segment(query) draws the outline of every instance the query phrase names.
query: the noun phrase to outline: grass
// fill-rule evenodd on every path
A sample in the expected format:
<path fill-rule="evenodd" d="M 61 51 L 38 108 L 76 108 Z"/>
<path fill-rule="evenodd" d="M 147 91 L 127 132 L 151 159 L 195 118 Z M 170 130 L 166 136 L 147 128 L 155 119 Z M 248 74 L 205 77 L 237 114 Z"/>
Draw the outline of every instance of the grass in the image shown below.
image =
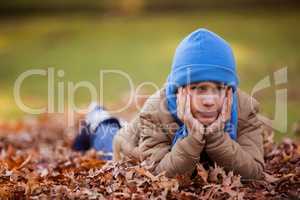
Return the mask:
<path fill-rule="evenodd" d="M 288 83 L 282 86 L 288 88 L 288 126 L 300 118 L 299 107 L 300 94 L 297 87 L 300 83 L 299 77 L 300 49 L 300 31 L 299 24 L 300 14 L 296 12 L 286 12 L 282 13 L 257 11 L 253 12 L 211 12 L 174 13 L 155 15 L 146 15 L 135 17 L 106 16 L 102 17 L 92 16 L 49 16 L 20 19 L 0 20 L 0 119 L 17 119 L 24 113 L 16 106 L 13 96 L 13 85 L 18 76 L 23 72 L 29 69 L 46 69 L 52 66 L 55 70 L 55 99 L 57 107 L 58 83 L 64 83 L 65 101 L 68 97 L 67 92 L 68 82 L 88 81 L 95 86 L 99 95 L 100 85 L 99 70 L 110 69 L 117 69 L 126 72 L 132 79 L 135 86 L 146 81 L 156 83 L 159 87 L 163 84 L 169 72 L 175 48 L 183 37 L 192 31 L 200 27 L 205 27 L 223 36 L 233 47 L 237 61 L 238 70 L 241 82 L 240 87 L 249 93 L 257 82 L 266 76 L 272 77 L 273 72 L 288 65 Z M 33 76 L 25 80 L 22 86 L 22 97 L 25 103 L 34 107 L 39 107 L 47 104 L 47 76 Z M 103 82 L 104 92 L 104 104 L 111 102 L 118 102 L 129 88 L 127 80 L 118 76 L 110 74 L 105 77 Z M 274 92 L 274 86 L 261 92 L 260 98 L 265 114 L 271 117 L 274 110 L 274 102 L 272 96 Z M 87 90 L 80 88 L 76 93 L 76 104 L 86 106 L 90 100 Z M 58 70 L 64 70 L 64 77 L 57 76 Z"/>

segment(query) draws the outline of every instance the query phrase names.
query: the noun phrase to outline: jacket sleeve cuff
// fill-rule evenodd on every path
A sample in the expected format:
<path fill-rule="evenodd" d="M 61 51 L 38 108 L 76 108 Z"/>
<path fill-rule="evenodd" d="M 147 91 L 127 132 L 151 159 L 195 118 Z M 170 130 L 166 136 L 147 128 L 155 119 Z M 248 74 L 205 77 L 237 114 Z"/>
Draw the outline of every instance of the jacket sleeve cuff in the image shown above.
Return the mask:
<path fill-rule="evenodd" d="M 206 143 L 208 144 L 215 143 L 215 142 L 220 140 L 223 136 L 225 133 L 225 132 L 221 130 L 222 131 L 216 131 L 207 135 L 204 136 L 205 138 Z"/>
<path fill-rule="evenodd" d="M 177 145 L 181 147 L 178 147 L 184 151 L 184 152 L 193 157 L 200 157 L 200 153 L 201 153 L 205 144 L 205 142 L 204 138 L 197 138 L 197 139 L 192 136 L 193 135 L 189 135 L 179 141 Z"/>

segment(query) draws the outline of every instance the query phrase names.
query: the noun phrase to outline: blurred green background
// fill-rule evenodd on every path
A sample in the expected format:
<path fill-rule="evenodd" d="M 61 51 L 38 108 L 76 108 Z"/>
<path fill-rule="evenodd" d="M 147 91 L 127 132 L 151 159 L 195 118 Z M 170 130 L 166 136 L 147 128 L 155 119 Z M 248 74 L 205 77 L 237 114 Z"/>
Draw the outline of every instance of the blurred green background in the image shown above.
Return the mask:
<path fill-rule="evenodd" d="M 199 27 L 205 27 L 217 33 L 226 39 L 233 47 L 237 63 L 242 89 L 249 93 L 258 81 L 268 76 L 273 80 L 273 73 L 284 67 L 288 67 L 288 83 L 264 89 L 254 96 L 261 102 L 263 113 L 273 119 L 275 104 L 275 89 L 280 88 L 288 88 L 288 134 L 293 137 L 292 125 L 300 119 L 300 93 L 298 87 L 300 83 L 300 36 L 300 9 L 297 1 L 274 1 L 232 0 L 224 2 L 218 1 L 161 1 L 133 0 L 111 1 L 34 1 L 16 0 L 4 3 L 0 7 L 0 120 L 11 120 L 18 119 L 25 114 L 16 105 L 13 94 L 14 83 L 20 74 L 29 69 L 46 69 L 50 67 L 54 68 L 56 73 L 54 83 L 56 104 L 58 93 L 57 88 L 59 83 L 64 83 L 65 92 L 64 96 L 67 101 L 67 82 L 90 81 L 99 91 L 100 85 L 100 78 L 99 71 L 105 69 L 117 69 L 126 72 L 132 79 L 135 86 L 143 82 L 153 82 L 159 86 L 163 84 L 169 72 L 174 52 L 176 47 L 183 37 Z M 36 108 L 47 105 L 47 78 L 42 76 L 32 76 L 24 81 L 22 88 L 22 99 L 26 104 Z M 128 80 L 113 75 L 104 77 L 104 105 L 118 104 L 129 90 Z M 84 107 L 88 105 L 90 100 L 89 92 L 81 87 L 76 93 L 76 104 Z M 64 71 L 64 77 L 56 76 L 59 69 Z M 149 94 L 154 91 L 153 87 L 145 87 Z M 288 135 L 277 133 L 276 140 Z"/>

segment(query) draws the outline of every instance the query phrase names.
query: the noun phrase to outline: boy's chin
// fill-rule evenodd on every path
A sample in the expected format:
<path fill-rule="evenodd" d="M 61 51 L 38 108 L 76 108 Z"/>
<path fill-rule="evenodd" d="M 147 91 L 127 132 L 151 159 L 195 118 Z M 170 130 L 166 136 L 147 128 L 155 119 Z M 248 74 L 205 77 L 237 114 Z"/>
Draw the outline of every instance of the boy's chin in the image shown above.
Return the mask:
<path fill-rule="evenodd" d="M 209 125 L 213 123 L 216 119 L 216 117 L 206 118 L 202 117 L 198 117 L 197 120 L 204 125 L 208 126 Z"/>

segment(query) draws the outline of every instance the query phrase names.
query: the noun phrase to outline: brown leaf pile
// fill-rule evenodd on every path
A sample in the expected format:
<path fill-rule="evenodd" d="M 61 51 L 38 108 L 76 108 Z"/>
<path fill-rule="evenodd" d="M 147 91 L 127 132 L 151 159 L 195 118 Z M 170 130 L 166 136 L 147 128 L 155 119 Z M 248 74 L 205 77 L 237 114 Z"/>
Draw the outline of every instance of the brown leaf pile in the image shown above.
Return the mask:
<path fill-rule="evenodd" d="M 143 163 L 139 164 L 132 161 L 128 161 L 121 163 L 106 162 L 101 160 L 101 153 L 92 150 L 83 155 L 77 152 L 72 151 L 70 147 L 75 130 L 66 128 L 63 123 L 63 119 L 59 116 L 43 116 L 36 119 L 29 119 L 13 124 L 0 124 L 0 199 L 150 199 L 270 199 L 299 199 L 300 195 L 300 147 L 288 139 L 277 145 L 272 144 L 272 138 L 268 137 L 265 144 L 266 176 L 264 180 L 242 180 L 240 176 L 235 175 L 231 172 L 227 173 L 220 167 L 214 166 L 206 170 L 199 164 L 197 168 L 197 174 L 192 180 L 183 176 L 172 179 L 167 178 L 162 174 L 155 176 L 149 172 Z"/>

